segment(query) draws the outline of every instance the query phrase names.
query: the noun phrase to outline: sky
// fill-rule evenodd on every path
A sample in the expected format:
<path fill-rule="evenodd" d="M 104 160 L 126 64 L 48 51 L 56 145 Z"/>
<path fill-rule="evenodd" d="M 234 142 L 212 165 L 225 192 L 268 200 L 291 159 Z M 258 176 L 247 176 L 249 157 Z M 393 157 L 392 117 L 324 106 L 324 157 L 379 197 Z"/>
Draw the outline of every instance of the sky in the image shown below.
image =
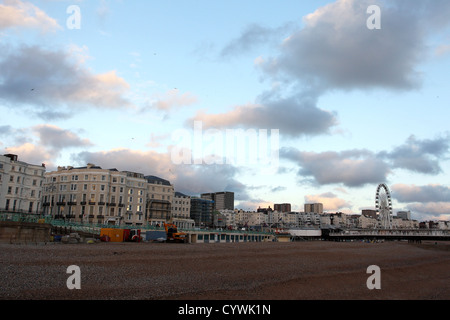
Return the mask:
<path fill-rule="evenodd" d="M 339 0 L 335 1 L 175 0 L 164 1 L 130 0 L 0 0 L 0 146 L 4 153 L 18 154 L 20 160 L 35 164 L 45 163 L 49 172 L 60 166 L 82 166 L 93 163 L 102 167 L 153 175 L 169 180 L 177 191 L 193 196 L 209 192 L 234 191 L 236 208 L 251 210 L 279 203 L 291 203 L 293 211 L 302 211 L 305 203 L 322 202 L 326 212 L 361 213 L 361 209 L 374 209 L 376 186 L 385 182 L 391 191 L 393 211 L 410 210 L 414 220 L 450 220 L 450 128 L 450 3 L 446 0 Z"/>

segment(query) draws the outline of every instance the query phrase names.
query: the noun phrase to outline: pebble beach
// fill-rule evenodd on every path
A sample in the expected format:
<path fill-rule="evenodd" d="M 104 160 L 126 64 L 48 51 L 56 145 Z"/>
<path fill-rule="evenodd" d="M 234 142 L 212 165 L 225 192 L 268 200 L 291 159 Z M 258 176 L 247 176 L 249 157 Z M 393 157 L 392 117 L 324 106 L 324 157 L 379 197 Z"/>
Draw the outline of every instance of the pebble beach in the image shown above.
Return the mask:
<path fill-rule="evenodd" d="M 388 242 L 380 243 L 312 241 L 282 243 L 271 242 L 208 244 L 128 243 L 64 244 L 19 245 L 0 244 L 0 300 L 7 300 L 235 300 L 379 300 L 391 299 L 414 300 L 450 300 L 450 242 L 413 244 L 402 242 Z M 370 265 L 379 265 L 381 288 L 369 290 L 366 283 L 370 274 L 366 271 Z M 67 286 L 67 281 L 71 274 L 67 273 L 67 268 L 74 265 L 79 267 L 81 289 L 70 290 Z"/>

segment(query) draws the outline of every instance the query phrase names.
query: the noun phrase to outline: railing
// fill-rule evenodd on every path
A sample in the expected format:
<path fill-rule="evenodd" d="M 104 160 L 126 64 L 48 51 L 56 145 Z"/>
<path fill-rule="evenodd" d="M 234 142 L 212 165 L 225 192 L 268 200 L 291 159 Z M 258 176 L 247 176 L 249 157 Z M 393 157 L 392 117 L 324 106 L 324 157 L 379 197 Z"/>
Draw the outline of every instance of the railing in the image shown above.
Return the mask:
<path fill-rule="evenodd" d="M 72 222 L 61 219 L 55 219 L 51 216 L 36 215 L 25 213 L 21 213 L 4 211 L 0 211 L 0 221 L 30 222 L 33 223 L 45 223 L 57 227 L 64 227 L 76 231 L 81 231 L 94 234 L 100 234 L 100 230 L 103 228 L 126 229 L 139 229 L 149 231 L 165 231 L 164 227 L 159 227 L 149 224 L 137 225 L 114 225 L 104 224 L 88 223 Z M 190 233 L 223 234 L 233 233 L 253 235 L 271 235 L 275 233 L 268 231 L 261 231 L 217 229 L 185 228 L 187 229 L 179 228 L 178 229 L 183 232 Z"/>
<path fill-rule="evenodd" d="M 395 237 L 426 237 L 430 236 L 437 237 L 450 237 L 450 230 L 442 229 L 407 229 L 403 230 L 399 229 L 370 229 L 366 230 L 362 229 L 360 230 L 350 230 L 337 232 L 333 232 L 328 235 L 331 237 L 341 237 L 364 236 L 372 236 Z"/>

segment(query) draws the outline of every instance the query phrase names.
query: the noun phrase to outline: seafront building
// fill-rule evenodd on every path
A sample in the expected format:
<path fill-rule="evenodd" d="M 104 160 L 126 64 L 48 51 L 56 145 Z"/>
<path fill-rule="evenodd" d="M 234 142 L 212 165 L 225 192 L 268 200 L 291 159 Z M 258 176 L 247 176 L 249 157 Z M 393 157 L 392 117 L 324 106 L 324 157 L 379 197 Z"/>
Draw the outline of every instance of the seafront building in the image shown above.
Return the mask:
<path fill-rule="evenodd" d="M 276 211 L 270 207 L 249 211 L 234 209 L 234 194 L 230 192 L 203 193 L 200 197 L 191 197 L 175 191 L 170 181 L 141 173 L 103 168 L 94 164 L 88 164 L 83 167 L 58 167 L 56 171 L 47 172 L 44 164 L 34 165 L 19 160 L 17 155 L 7 154 L 0 157 L 0 211 L 45 215 L 68 222 L 122 226 L 162 226 L 164 222 L 171 221 L 181 229 L 204 228 L 216 228 L 260 230 L 268 228 L 321 228 L 372 229 L 378 226 L 378 211 L 370 209 L 363 209 L 361 214 L 323 213 L 323 203 L 308 203 L 304 205 L 305 212 L 292 212 L 288 203 L 275 204 Z M 392 229 L 413 229 L 417 228 L 444 229 L 450 228 L 450 221 L 429 221 L 425 223 L 412 220 L 410 211 L 400 211 L 392 219 Z"/>
<path fill-rule="evenodd" d="M 10 154 L 0 155 L 0 210 L 26 213 L 33 214 L 42 214 L 42 208 L 41 202 L 42 196 L 42 189 L 44 180 L 45 164 L 38 165 L 30 164 L 19 160 L 17 155 Z"/>
<path fill-rule="evenodd" d="M 208 227 L 212 225 L 213 220 L 212 213 L 213 215 L 214 202 L 213 200 L 198 198 L 200 197 L 191 197 L 191 204 L 190 213 L 191 219 L 195 220 L 195 225 L 198 227 Z"/>
<path fill-rule="evenodd" d="M 178 228 L 183 229 L 191 229 L 195 227 L 195 221 L 190 217 L 191 201 L 191 197 L 179 192 L 175 192 L 173 198 L 171 211 L 171 215 L 173 222 Z"/>
<path fill-rule="evenodd" d="M 145 177 L 147 189 L 146 214 L 146 220 L 150 225 L 159 226 L 163 226 L 164 222 L 165 222 L 171 218 L 172 209 L 171 208 L 174 197 L 174 186 L 167 180 L 154 176 L 147 176 Z"/>
<path fill-rule="evenodd" d="M 118 224 L 137 225 L 144 224 L 145 203 L 147 195 L 146 181 L 143 174 L 112 169 L 104 169 L 93 164 L 88 164 L 87 166 L 75 168 L 70 166 L 66 167 L 58 167 L 57 171 L 45 173 L 45 181 L 43 191 L 43 198 L 44 214 L 52 216 L 57 219 L 76 222 L 120 225 Z"/>

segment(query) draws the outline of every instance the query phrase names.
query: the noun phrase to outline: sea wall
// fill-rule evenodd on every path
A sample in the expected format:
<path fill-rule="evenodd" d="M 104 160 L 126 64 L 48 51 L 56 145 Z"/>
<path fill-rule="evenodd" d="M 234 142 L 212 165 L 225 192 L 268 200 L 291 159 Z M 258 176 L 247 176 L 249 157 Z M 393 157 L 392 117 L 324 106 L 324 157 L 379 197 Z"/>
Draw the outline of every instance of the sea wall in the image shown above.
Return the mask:
<path fill-rule="evenodd" d="M 29 244 L 46 243 L 51 240 L 51 230 L 52 226 L 48 224 L 32 223 L 26 222 L 4 221 L 0 221 L 0 243 L 21 244 Z"/>

